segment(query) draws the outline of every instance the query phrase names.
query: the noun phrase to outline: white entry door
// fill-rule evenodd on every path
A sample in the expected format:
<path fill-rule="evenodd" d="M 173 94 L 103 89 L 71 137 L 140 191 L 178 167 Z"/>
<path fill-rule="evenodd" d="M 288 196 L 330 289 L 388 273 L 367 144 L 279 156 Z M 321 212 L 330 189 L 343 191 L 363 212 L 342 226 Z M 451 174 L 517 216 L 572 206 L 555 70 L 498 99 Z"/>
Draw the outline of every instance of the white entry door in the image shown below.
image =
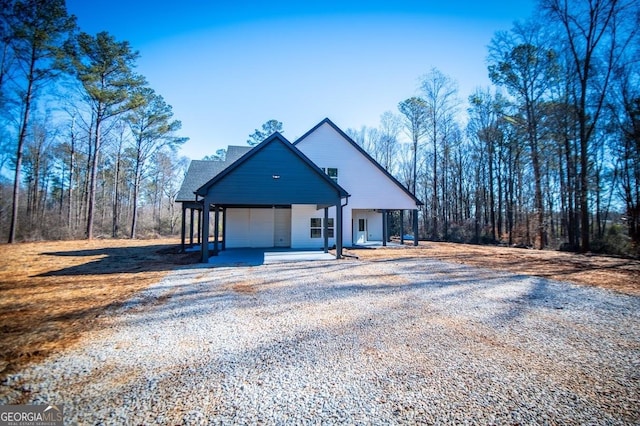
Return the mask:
<path fill-rule="evenodd" d="M 356 230 L 356 244 L 363 244 L 367 242 L 367 219 L 365 218 L 357 218 L 357 223 L 355 224 Z"/>

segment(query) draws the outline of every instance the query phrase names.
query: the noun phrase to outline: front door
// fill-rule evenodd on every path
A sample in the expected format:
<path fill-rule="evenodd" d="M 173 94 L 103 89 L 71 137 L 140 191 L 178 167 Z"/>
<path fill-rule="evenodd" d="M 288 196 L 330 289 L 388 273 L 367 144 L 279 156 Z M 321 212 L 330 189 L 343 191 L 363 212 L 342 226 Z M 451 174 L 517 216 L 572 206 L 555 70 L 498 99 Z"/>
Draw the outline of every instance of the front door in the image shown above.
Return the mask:
<path fill-rule="evenodd" d="M 356 244 L 363 244 L 367 242 L 367 219 L 363 218 L 359 218 L 357 219 L 356 228 Z"/>

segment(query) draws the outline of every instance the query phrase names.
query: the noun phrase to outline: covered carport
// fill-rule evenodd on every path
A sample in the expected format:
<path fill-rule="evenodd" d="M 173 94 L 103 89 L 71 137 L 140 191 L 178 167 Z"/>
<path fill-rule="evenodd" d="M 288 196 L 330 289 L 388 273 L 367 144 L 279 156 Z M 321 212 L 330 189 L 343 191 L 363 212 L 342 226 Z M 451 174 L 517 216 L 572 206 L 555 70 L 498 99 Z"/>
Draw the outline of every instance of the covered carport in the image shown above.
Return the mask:
<path fill-rule="evenodd" d="M 250 209 L 285 209 L 298 204 L 314 205 L 316 209 L 324 209 L 326 218 L 329 207 L 336 207 L 336 258 L 342 257 L 342 207 L 350 195 L 280 134 L 275 133 L 216 176 L 200 187 L 195 193 L 203 205 L 201 248 L 201 261 L 207 263 L 209 258 L 209 241 L 210 229 L 213 224 L 213 248 L 212 255 L 217 255 L 220 249 L 220 229 L 224 245 L 233 240 L 234 235 L 227 232 L 230 212 L 238 212 Z M 324 249 L 328 251 L 328 242 L 325 236 Z"/>

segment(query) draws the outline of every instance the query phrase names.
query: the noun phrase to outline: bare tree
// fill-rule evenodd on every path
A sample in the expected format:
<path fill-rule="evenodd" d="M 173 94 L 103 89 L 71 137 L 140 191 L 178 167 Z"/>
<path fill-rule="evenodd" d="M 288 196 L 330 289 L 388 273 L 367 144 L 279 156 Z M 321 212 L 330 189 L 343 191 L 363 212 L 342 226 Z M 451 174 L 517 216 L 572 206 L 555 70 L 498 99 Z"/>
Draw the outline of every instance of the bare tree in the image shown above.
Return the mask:
<path fill-rule="evenodd" d="M 404 127 L 407 134 L 410 138 L 412 143 L 412 174 L 409 189 L 415 195 L 417 180 L 417 167 L 419 154 L 418 151 L 420 142 L 426 131 L 426 105 L 424 99 L 417 97 L 411 97 L 399 103 L 398 108 L 403 116 L 404 122 Z"/>
<path fill-rule="evenodd" d="M 402 120 L 398 115 L 393 113 L 390 111 L 386 111 L 380 116 L 379 139 L 379 155 L 378 160 L 383 167 L 389 172 L 393 172 L 396 164 L 396 159 L 398 151 L 398 138 L 402 125 Z"/>
<path fill-rule="evenodd" d="M 188 138 L 175 137 L 175 133 L 181 128 L 181 122 L 173 119 L 172 107 L 165 102 L 162 96 L 156 94 L 152 89 L 144 87 L 140 89 L 139 94 L 144 103 L 134 109 L 127 117 L 133 135 L 134 169 L 133 208 L 130 238 L 136 238 L 137 208 L 138 198 L 143 171 L 149 159 L 157 152 L 166 148 L 174 150 L 185 142 Z"/>
<path fill-rule="evenodd" d="M 440 160 L 440 149 L 446 149 L 447 139 L 447 130 L 454 116 L 459 103 L 457 96 L 457 84 L 450 78 L 435 68 L 423 77 L 421 87 L 426 110 L 426 120 L 425 127 L 427 135 L 431 139 L 432 155 L 432 177 L 431 181 L 432 187 L 431 214 L 432 214 L 431 233 L 432 239 L 439 239 L 438 217 L 440 209 L 439 204 L 438 182 L 440 178 L 438 164 Z"/>
<path fill-rule="evenodd" d="M 592 0 L 588 1 L 554 0 L 542 0 L 541 8 L 551 20 L 561 26 L 568 52 L 573 64 L 572 70 L 578 82 L 574 99 L 579 127 L 579 142 L 580 182 L 579 193 L 581 228 L 581 251 L 586 252 L 590 250 L 589 176 L 591 167 L 589 159 L 589 149 L 599 119 L 602 113 L 612 76 L 629 44 L 635 39 L 638 29 L 640 6 L 638 0 Z"/>

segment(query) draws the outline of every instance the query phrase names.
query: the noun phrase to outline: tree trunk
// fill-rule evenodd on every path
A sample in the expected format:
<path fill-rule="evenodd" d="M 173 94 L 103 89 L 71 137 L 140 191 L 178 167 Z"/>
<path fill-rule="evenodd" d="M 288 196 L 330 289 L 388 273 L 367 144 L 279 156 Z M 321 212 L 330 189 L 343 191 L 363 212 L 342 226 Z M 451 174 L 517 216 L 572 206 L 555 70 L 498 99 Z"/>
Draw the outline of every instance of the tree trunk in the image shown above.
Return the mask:
<path fill-rule="evenodd" d="M 94 218 L 95 202 L 95 198 L 97 186 L 97 174 L 99 162 L 100 136 L 101 138 L 100 132 L 101 124 L 100 115 L 98 114 L 96 118 L 94 138 L 94 147 L 93 158 L 91 164 L 90 178 L 88 194 L 88 203 L 86 237 L 89 240 L 93 239 Z"/>
<path fill-rule="evenodd" d="M 137 212 L 138 208 L 137 203 L 141 178 L 141 168 L 139 159 L 137 159 L 135 167 L 135 174 L 133 192 L 133 197 L 132 202 L 133 206 L 130 238 L 135 240 L 136 236 L 137 216 Z"/>
<path fill-rule="evenodd" d="M 116 166 L 114 175 L 114 189 L 113 200 L 112 233 L 112 237 L 116 239 L 118 234 L 119 228 L 119 200 L 120 196 L 119 191 L 120 167 L 120 148 L 118 151 L 116 158 Z"/>
<path fill-rule="evenodd" d="M 18 219 L 19 192 L 21 168 L 22 164 L 24 141 L 25 143 L 30 114 L 30 106 L 32 101 L 36 53 L 35 48 L 32 48 L 30 66 L 28 77 L 28 82 L 27 89 L 25 94 L 24 109 L 16 154 L 16 163 L 12 199 L 12 212 L 9 230 L 9 234 L 8 243 L 13 243 L 15 242 Z"/>
<path fill-rule="evenodd" d="M 69 178 L 68 203 L 67 226 L 71 230 L 73 226 L 72 214 L 73 210 L 73 185 L 75 162 L 75 140 L 74 125 L 75 121 L 72 122 L 71 138 L 70 155 Z"/>

